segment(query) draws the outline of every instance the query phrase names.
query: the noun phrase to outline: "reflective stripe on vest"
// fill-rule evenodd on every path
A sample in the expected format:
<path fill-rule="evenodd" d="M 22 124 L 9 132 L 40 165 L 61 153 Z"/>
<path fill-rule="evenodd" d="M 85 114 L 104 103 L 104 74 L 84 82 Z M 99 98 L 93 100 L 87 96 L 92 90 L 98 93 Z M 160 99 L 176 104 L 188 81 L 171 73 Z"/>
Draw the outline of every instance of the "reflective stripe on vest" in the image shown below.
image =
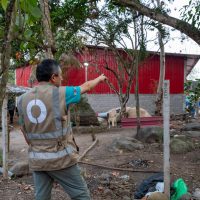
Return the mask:
<path fill-rule="evenodd" d="M 28 140 L 29 139 L 52 139 L 57 138 L 61 136 L 65 136 L 67 134 L 71 132 L 72 128 L 70 127 L 66 128 L 65 128 L 61 130 L 55 131 L 44 133 L 27 133 Z"/>
<path fill-rule="evenodd" d="M 21 96 L 19 97 L 18 98 L 18 102 L 17 106 L 19 114 L 22 115 L 22 96 Z"/>
<path fill-rule="evenodd" d="M 74 151 L 76 150 L 71 146 L 69 144 L 69 146 L 64 149 L 64 150 L 56 152 L 51 152 L 53 153 L 47 152 L 29 152 L 29 158 L 32 159 L 44 159 L 42 160 L 55 159 L 60 158 L 70 154 Z"/>
<path fill-rule="evenodd" d="M 52 99 L 53 105 L 53 109 L 54 117 L 56 128 L 57 130 L 61 130 L 62 128 L 61 117 L 60 108 L 59 93 L 59 88 L 55 87 L 54 89 L 53 87 Z"/>

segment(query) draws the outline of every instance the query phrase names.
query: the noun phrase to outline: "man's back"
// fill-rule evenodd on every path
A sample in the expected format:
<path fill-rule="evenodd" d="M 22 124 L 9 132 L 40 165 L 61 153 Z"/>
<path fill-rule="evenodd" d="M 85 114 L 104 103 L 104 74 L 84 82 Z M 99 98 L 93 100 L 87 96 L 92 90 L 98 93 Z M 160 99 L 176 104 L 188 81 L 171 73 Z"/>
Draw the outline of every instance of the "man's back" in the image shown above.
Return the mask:
<path fill-rule="evenodd" d="M 66 87 L 56 87 L 50 84 L 43 84 L 34 88 L 20 98 L 18 104 L 22 114 L 23 118 L 23 130 L 25 133 L 29 142 L 30 142 L 29 161 L 31 169 L 36 170 L 45 171 L 50 170 L 56 170 L 68 167 L 77 162 L 76 157 L 77 159 L 76 145 L 74 141 L 68 117 L 66 117 L 67 112 L 66 99 Z"/>

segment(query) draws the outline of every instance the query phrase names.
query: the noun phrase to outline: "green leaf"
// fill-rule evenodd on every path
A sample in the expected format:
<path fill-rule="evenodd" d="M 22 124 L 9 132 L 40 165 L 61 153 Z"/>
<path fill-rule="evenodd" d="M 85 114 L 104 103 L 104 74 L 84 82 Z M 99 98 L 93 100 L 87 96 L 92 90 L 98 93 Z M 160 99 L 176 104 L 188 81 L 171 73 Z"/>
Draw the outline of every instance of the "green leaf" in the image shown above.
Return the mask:
<path fill-rule="evenodd" d="M 25 38 L 28 39 L 32 36 L 33 32 L 29 29 L 25 31 L 24 34 Z"/>
<path fill-rule="evenodd" d="M 28 0 L 29 3 L 34 7 L 38 6 L 37 5 L 37 0 Z"/>
<path fill-rule="evenodd" d="M 41 16 L 41 12 L 39 8 L 35 6 L 33 7 L 30 3 L 28 6 L 29 11 L 33 17 L 38 18 L 42 17 Z"/>
<path fill-rule="evenodd" d="M 1 4 L 4 10 L 6 10 L 8 4 L 8 0 L 1 0 Z"/>

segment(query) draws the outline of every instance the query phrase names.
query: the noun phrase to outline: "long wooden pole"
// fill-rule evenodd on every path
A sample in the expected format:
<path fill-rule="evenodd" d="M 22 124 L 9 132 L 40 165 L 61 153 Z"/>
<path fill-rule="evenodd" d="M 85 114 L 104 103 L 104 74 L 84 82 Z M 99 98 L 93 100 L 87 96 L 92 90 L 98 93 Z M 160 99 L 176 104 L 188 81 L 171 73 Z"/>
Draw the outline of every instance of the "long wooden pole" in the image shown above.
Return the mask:
<path fill-rule="evenodd" d="M 8 97 L 6 94 L 3 101 L 2 110 L 2 141 L 3 157 L 3 176 L 6 180 L 8 177 L 8 161 L 7 163 L 8 157 L 8 130 L 7 113 L 7 107 Z"/>
<path fill-rule="evenodd" d="M 169 80 L 165 80 L 163 84 L 163 106 L 164 130 L 164 190 L 165 194 L 169 197 L 167 198 L 170 199 L 170 138 L 169 129 L 170 111 L 170 99 L 169 88 L 170 84 Z"/>

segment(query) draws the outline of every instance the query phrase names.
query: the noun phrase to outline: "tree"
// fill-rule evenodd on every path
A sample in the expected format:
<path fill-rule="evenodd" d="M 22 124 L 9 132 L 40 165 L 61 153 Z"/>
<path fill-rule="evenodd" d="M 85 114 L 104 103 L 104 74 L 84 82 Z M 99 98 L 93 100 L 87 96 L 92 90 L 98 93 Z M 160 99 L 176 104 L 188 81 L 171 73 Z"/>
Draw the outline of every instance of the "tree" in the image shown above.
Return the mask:
<path fill-rule="evenodd" d="M 6 5 L 2 4 L 5 10 L 5 30 L 8 30 L 4 32 L 3 42 L 1 50 L 1 59 L 0 78 L 0 108 L 2 108 L 3 98 L 4 100 L 6 89 L 6 87 L 8 79 L 8 71 L 10 64 L 11 47 L 11 43 L 13 39 L 14 27 L 16 15 L 15 11 L 16 7 L 15 6 L 16 1 L 14 0 L 10 0 L 10 2 Z"/>
<path fill-rule="evenodd" d="M 192 112 L 196 112 L 196 116 L 200 115 L 199 114 L 199 106 L 200 90 L 200 81 L 199 79 L 195 81 L 187 81 L 184 86 L 184 88 L 186 96 L 187 104 L 186 111 L 187 111 L 191 114 L 193 115 L 194 113 Z"/>
<path fill-rule="evenodd" d="M 135 11 L 135 10 L 142 14 L 163 24 L 169 25 L 170 26 L 176 29 L 185 34 L 195 41 L 196 43 L 200 45 L 200 36 L 199 21 L 200 19 L 198 14 L 200 9 L 200 5 L 199 1 L 194 1 L 190 0 L 189 3 L 189 7 L 185 7 L 188 12 L 189 19 L 186 16 L 185 20 L 187 19 L 187 21 L 181 20 L 176 18 L 172 17 L 158 8 L 150 8 L 145 5 L 146 4 L 139 2 L 141 1 L 123 0 L 112 0 L 111 2 L 116 4 L 117 5 L 124 6 L 130 8 L 130 9 Z M 192 4 L 195 4 L 195 11 L 193 14 L 190 9 L 192 6 Z M 191 20 L 196 21 L 195 23 L 189 24 L 191 23 L 187 22 Z M 194 25 L 199 24 L 196 26 Z"/>
<path fill-rule="evenodd" d="M 159 80 L 157 90 L 157 94 L 155 103 L 156 105 L 156 109 L 155 113 L 158 115 L 162 115 L 163 99 L 163 85 L 165 77 L 165 56 L 164 43 L 163 41 L 166 35 L 166 32 L 162 25 L 159 22 L 158 25 L 158 41 L 160 49 L 160 69 Z M 157 4 L 162 10 L 162 5 L 160 1 L 161 0 L 157 0 Z"/>
<path fill-rule="evenodd" d="M 45 57 L 53 59 L 54 56 L 53 56 L 56 50 L 55 49 L 55 43 L 53 37 L 51 26 L 51 22 L 49 9 L 49 5 L 48 0 L 40 0 L 40 7 L 42 14 L 43 33 L 43 34 L 45 49 Z"/>
<path fill-rule="evenodd" d="M 144 24 L 143 21 L 143 16 L 141 16 L 136 12 L 131 11 L 122 7 L 117 7 L 113 5 L 105 4 L 103 8 L 98 12 L 98 18 L 93 19 L 92 18 L 90 22 L 86 23 L 86 28 L 84 28 L 84 32 L 92 39 L 93 43 L 97 44 L 103 44 L 109 47 L 104 49 L 105 62 L 104 69 L 113 75 L 117 81 L 117 86 L 115 86 L 110 82 L 108 81 L 109 86 L 111 87 L 118 96 L 121 108 L 121 115 L 124 116 L 126 111 L 126 105 L 129 99 L 130 92 L 135 76 L 138 72 L 137 70 L 140 63 L 144 60 L 146 51 L 145 50 L 145 41 L 146 37 L 143 31 L 142 32 Z M 116 66 L 111 66 L 108 61 L 111 55 L 116 58 Z M 98 61 L 94 61 L 93 65 L 96 66 L 96 70 L 100 72 L 97 66 Z M 137 99 L 136 97 L 137 106 L 139 106 L 139 95 Z M 132 48 L 130 49 L 128 48 L 127 43 L 131 44 Z M 136 93 L 138 90 L 138 85 L 136 85 Z M 121 49 L 118 48 L 120 45 Z M 139 109 L 138 114 L 139 116 Z"/>

